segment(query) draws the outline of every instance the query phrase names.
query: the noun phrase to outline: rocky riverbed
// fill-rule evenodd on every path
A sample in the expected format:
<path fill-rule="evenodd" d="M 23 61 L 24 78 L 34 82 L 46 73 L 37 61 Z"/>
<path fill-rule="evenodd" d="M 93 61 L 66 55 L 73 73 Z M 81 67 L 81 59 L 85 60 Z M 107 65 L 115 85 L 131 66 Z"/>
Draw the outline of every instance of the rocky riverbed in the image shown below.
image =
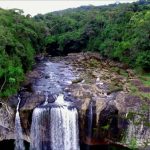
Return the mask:
<path fill-rule="evenodd" d="M 65 57 L 48 58 L 37 63 L 33 70 L 27 73 L 26 77 L 21 90 L 19 93 L 22 100 L 20 110 L 21 121 L 24 133 L 24 140 L 30 142 L 30 132 L 31 120 L 33 109 L 43 103 L 47 95 L 48 102 L 53 102 L 59 93 L 63 93 L 66 100 L 74 102 L 78 108 L 79 116 L 80 138 L 81 144 L 91 145 L 110 144 L 110 143 L 130 147 L 137 147 L 141 149 L 146 149 L 150 143 L 150 113 L 149 109 L 150 103 L 148 95 L 150 91 L 150 88 L 143 85 L 136 74 L 126 66 L 103 58 L 98 53 L 80 53 L 76 54 L 70 54 Z M 15 110 L 17 103 L 17 96 L 13 96 L 6 102 L 1 103 L 0 114 L 0 139 L 3 140 L 14 139 L 14 124 Z"/>

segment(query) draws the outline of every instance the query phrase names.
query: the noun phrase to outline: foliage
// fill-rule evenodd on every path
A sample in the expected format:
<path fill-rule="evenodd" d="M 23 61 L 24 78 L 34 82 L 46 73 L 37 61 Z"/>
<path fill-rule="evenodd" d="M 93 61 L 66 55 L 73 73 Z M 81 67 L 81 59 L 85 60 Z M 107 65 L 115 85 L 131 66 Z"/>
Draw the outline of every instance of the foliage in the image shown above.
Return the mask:
<path fill-rule="evenodd" d="M 47 49 L 47 53 L 51 53 L 51 49 L 60 51 L 65 53 L 68 48 L 67 52 L 73 52 L 84 51 L 96 51 L 100 52 L 103 56 L 123 62 L 134 68 L 140 68 L 144 70 L 149 71 L 150 65 L 150 28 L 150 2 L 145 0 L 140 1 L 129 4 L 114 4 L 106 6 L 96 6 L 98 7 L 90 6 L 81 7 L 74 9 L 67 9 L 67 10 L 50 13 L 43 15 L 39 15 L 35 16 L 35 20 L 45 22 L 48 28 L 49 35 L 47 40 L 46 38 Z M 58 44 L 58 46 L 53 48 L 53 47 L 49 45 Z"/>
<path fill-rule="evenodd" d="M 0 8 L 0 96 L 9 96 L 16 92 L 19 87 L 19 85 L 23 80 L 25 72 L 32 68 L 34 61 L 34 56 L 38 53 L 45 51 L 50 54 L 52 53 L 60 55 L 65 54 L 65 55 L 71 52 L 90 51 L 97 51 L 103 56 L 122 62 L 140 70 L 150 71 L 150 22 L 150 0 L 141 0 L 137 2 L 124 4 L 113 4 L 106 6 L 84 6 L 77 8 L 54 12 L 43 15 L 39 14 L 32 18 L 30 15 L 24 16 L 22 10 L 17 9 L 5 10 Z"/>
<path fill-rule="evenodd" d="M 136 150 L 137 148 L 137 142 L 136 138 L 132 138 L 130 142 L 129 147 L 130 148 L 133 150 Z"/>
<path fill-rule="evenodd" d="M 18 9 L 8 10 L 0 9 L 0 62 L 0 96 L 6 97 L 11 95 L 15 93 L 18 89 L 20 85 L 20 82 L 22 82 L 24 78 L 24 73 L 31 68 L 34 62 L 34 57 L 35 53 L 38 53 L 42 47 L 43 40 L 42 37 L 44 37 L 43 32 L 41 33 L 42 29 L 44 32 L 44 25 L 41 24 L 43 23 L 38 23 L 28 16 L 26 16 L 22 15 L 23 11 Z"/>

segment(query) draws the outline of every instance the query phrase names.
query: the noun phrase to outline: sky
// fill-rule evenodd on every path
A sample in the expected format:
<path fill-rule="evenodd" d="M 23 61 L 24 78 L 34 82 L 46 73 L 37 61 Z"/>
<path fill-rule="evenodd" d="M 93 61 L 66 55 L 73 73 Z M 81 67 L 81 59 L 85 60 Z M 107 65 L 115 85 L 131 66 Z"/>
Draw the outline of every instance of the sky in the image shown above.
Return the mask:
<path fill-rule="evenodd" d="M 28 14 L 32 15 L 33 16 L 37 14 L 43 14 L 54 11 L 61 10 L 68 8 L 74 8 L 85 5 L 95 5 L 93 6 L 107 5 L 111 3 L 115 3 L 116 1 L 123 2 L 132 2 L 137 0 L 92 0 L 94 1 L 90 0 L 56 0 L 23 0 L 25 1 L 19 0 L 13 0 L 9 1 L 5 0 L 0 0 L 0 7 L 6 9 L 18 8 L 23 10 L 25 15 Z"/>

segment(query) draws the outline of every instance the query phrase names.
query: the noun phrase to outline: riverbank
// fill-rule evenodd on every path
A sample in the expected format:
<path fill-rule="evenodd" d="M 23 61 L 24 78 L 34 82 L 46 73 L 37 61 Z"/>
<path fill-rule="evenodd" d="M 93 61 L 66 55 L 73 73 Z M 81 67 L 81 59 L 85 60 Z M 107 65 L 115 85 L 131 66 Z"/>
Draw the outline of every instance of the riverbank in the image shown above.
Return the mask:
<path fill-rule="evenodd" d="M 80 142 L 82 145 L 86 144 L 91 145 L 110 144 L 108 143 L 124 145 L 130 147 L 144 147 L 144 144 L 149 144 L 150 129 L 149 128 L 149 97 L 142 97 L 137 90 L 133 90 L 133 86 L 142 90 L 141 85 L 145 88 L 143 89 L 144 96 L 149 94 L 149 86 L 145 86 L 139 78 L 134 72 L 134 71 L 121 64 L 102 58 L 98 53 L 76 53 L 74 54 L 70 54 L 65 57 L 57 57 L 49 58 L 46 60 L 40 60 L 32 71 L 28 72 L 21 91 L 20 92 L 21 101 L 20 112 L 21 122 L 24 134 L 24 140 L 30 142 L 30 133 L 32 113 L 34 108 L 42 104 L 47 97 L 49 103 L 54 102 L 55 98 L 59 93 L 63 93 L 65 95 L 65 99 L 75 103 L 79 113 L 79 120 Z M 17 99 L 14 95 L 8 102 L 7 106 L 9 110 L 5 112 L 6 108 L 2 106 L 3 113 L 1 113 L 1 124 L 4 125 L 0 128 L 1 134 L 1 140 L 14 139 L 14 122 L 15 110 L 17 102 Z M 3 116 L 7 114 L 7 117 Z"/>

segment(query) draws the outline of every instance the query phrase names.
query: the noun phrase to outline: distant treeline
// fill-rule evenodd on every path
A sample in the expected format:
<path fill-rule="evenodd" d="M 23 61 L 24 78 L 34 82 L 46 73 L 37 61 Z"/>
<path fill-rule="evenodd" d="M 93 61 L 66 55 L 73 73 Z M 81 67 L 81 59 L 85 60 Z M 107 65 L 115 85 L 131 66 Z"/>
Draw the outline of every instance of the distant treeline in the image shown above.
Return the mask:
<path fill-rule="evenodd" d="M 50 34 L 46 37 L 45 42 L 47 50 L 50 54 L 66 54 L 70 52 L 87 51 L 96 51 L 100 53 L 104 56 L 118 61 L 123 62 L 132 67 L 141 68 L 145 70 L 150 69 L 150 0 L 141 0 L 135 3 L 121 4 L 114 4 L 107 6 L 97 6 L 99 7 L 89 6 L 81 7 L 74 9 L 68 9 L 63 11 L 59 11 L 43 15 L 39 15 L 35 16 L 35 20 L 39 21 L 43 21 L 49 29 Z"/>
<path fill-rule="evenodd" d="M 107 6 L 100 6 L 96 7 L 92 6 L 83 6 L 78 8 L 50 13 L 43 15 L 39 14 L 32 18 L 30 15 L 24 16 L 22 10 L 16 9 L 8 10 L 0 9 L 0 96 L 6 97 L 11 95 L 17 91 L 24 78 L 24 74 L 30 69 L 34 63 L 34 56 L 39 53 L 47 51 L 46 52 L 52 55 L 65 55 L 71 52 L 90 51 L 94 51 L 98 52 L 103 56 L 118 61 L 122 62 L 134 68 L 139 68 L 146 71 L 150 71 L 150 0 L 141 0 L 137 2 L 129 4 L 114 4 Z"/>

